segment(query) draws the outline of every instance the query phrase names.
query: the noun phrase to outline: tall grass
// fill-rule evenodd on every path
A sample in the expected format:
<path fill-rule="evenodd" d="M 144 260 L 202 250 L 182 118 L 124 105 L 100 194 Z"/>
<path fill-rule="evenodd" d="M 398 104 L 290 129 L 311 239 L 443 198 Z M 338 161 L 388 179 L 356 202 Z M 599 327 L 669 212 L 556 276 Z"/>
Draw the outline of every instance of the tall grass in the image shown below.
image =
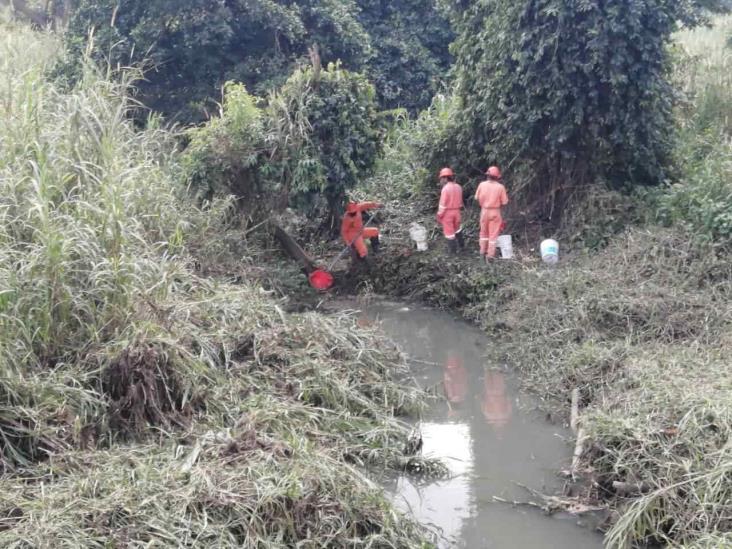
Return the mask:
<path fill-rule="evenodd" d="M 194 266 L 216 261 L 232 236 L 226 232 L 230 204 L 226 200 L 197 209 L 176 179 L 179 169 L 174 135 L 152 118 L 142 132 L 131 121 L 133 72 L 110 73 L 87 64 L 82 81 L 65 91 L 46 76 L 57 46 L 53 37 L 0 23 L 0 107 L 4 118 L 0 130 L 0 474 L 0 546 L 9 547 L 188 545 L 219 547 L 422 546 L 426 533 L 394 510 L 364 473 L 370 469 L 441 471 L 440 466 L 404 452 L 411 430 L 399 417 L 420 410 L 425 395 L 399 382 L 407 372 L 403 357 L 377 333 L 360 330 L 349 316 L 291 315 L 284 312 L 284 305 L 256 286 L 200 277 Z"/>
<path fill-rule="evenodd" d="M 678 109 L 679 131 L 678 143 L 675 153 L 678 170 L 672 187 L 657 194 L 657 216 L 665 224 L 682 224 L 688 226 L 702 239 L 716 241 L 726 245 L 732 243 L 732 147 L 732 50 L 726 41 L 732 29 L 732 16 L 716 19 L 713 27 L 697 29 L 680 33 L 677 38 L 677 57 L 675 80 L 683 95 L 683 100 Z"/>

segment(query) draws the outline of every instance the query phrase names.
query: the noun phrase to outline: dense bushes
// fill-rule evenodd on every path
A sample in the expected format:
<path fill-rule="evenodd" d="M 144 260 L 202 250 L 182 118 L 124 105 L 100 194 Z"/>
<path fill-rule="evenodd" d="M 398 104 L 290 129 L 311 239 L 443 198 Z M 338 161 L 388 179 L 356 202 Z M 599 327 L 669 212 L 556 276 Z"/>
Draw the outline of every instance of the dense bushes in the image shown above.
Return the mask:
<path fill-rule="evenodd" d="M 381 104 L 387 108 L 404 107 L 414 110 L 426 106 L 437 89 L 450 62 L 448 47 L 452 37 L 450 27 L 437 9 L 435 1 L 405 0 L 390 2 L 367 0 L 274 0 L 253 2 L 201 0 L 81 0 L 73 11 L 66 44 L 72 55 L 72 64 L 85 51 L 87 39 L 92 28 L 99 57 L 117 64 L 127 65 L 147 60 L 151 67 L 146 80 L 140 84 L 143 102 L 149 107 L 185 121 L 204 119 L 221 85 L 228 80 L 243 82 L 254 94 L 264 95 L 284 82 L 302 61 L 313 44 L 317 44 L 326 62 L 342 61 L 347 69 L 367 73 L 376 83 Z"/>
<path fill-rule="evenodd" d="M 380 149 L 380 130 L 373 88 L 362 75 L 349 72 L 333 64 L 322 70 L 316 61 L 316 66 L 296 71 L 279 91 L 271 94 L 263 106 L 240 85 L 228 84 L 220 116 L 201 127 L 190 131 L 190 143 L 184 156 L 186 175 L 195 192 L 207 197 L 220 193 L 232 194 L 241 200 L 242 206 L 248 210 L 261 209 L 264 204 L 274 207 L 273 198 L 277 197 L 308 212 L 327 211 L 332 217 L 341 206 L 347 190 L 353 188 L 372 168 Z"/>

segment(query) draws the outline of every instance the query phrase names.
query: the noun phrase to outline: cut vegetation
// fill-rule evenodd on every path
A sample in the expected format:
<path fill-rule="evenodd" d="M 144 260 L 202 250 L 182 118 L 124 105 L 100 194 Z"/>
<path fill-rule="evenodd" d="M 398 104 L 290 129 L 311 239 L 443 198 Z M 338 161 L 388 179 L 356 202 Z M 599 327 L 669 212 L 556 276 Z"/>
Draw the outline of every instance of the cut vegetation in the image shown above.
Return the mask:
<path fill-rule="evenodd" d="M 129 76 L 101 73 L 89 64 L 79 85 L 65 92 L 46 76 L 58 45 L 53 37 L 3 23 L 0 62 L 2 124 L 0 128 L 0 450 L 0 544 L 4 547 L 132 547 L 169 545 L 231 547 L 329 546 L 420 547 L 428 541 L 426 532 L 393 509 L 381 490 L 365 477 L 369 470 L 440 472 L 440 466 L 408 454 L 410 428 L 398 418 L 419 411 L 426 396 L 406 380 L 406 365 L 395 347 L 374 332 L 358 329 L 351 317 L 286 313 L 285 304 L 253 284 L 234 285 L 196 275 L 194 265 L 219 261 L 225 249 L 229 204 L 223 200 L 198 210 L 176 181 L 175 135 L 159 129 L 135 130 L 129 116 Z"/>

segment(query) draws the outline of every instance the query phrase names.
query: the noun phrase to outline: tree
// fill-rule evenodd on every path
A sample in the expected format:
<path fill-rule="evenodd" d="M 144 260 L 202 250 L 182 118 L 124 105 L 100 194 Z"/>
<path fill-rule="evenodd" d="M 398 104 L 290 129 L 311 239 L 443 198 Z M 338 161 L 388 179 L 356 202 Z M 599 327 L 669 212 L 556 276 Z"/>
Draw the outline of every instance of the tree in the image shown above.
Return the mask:
<path fill-rule="evenodd" d="M 375 84 L 381 106 L 388 108 L 405 108 L 414 113 L 429 106 L 433 97 L 440 89 L 452 64 L 452 58 L 449 52 L 449 45 L 455 37 L 449 22 L 435 1 L 425 0 L 358 0 L 360 21 L 371 37 L 374 54 L 363 70 Z"/>
<path fill-rule="evenodd" d="M 124 66 L 148 61 L 147 81 L 140 83 L 141 99 L 147 106 L 185 121 L 199 121 L 206 118 L 225 81 L 240 81 L 254 94 L 263 96 L 284 83 L 293 70 L 306 62 L 309 48 L 316 43 L 325 62 L 341 61 L 347 69 L 375 75 L 385 107 L 406 106 L 413 108 L 426 105 L 449 61 L 448 42 L 434 28 L 442 25 L 447 33 L 448 22 L 434 23 L 436 10 L 433 1 L 401 0 L 404 8 L 389 7 L 389 3 L 372 0 L 80 0 L 72 18 L 66 38 L 72 61 L 86 52 L 89 33 L 93 29 L 96 52 L 99 57 Z"/>
<path fill-rule="evenodd" d="M 372 168 L 380 151 L 380 130 L 373 87 L 363 75 L 344 70 L 335 63 L 322 70 L 318 54 L 313 50 L 313 66 L 297 70 L 279 91 L 271 93 L 266 103 L 249 94 L 242 84 L 228 83 L 219 115 L 200 127 L 188 130 L 189 143 L 183 155 L 185 179 L 195 194 L 204 199 L 209 199 L 216 195 L 229 194 L 237 197 L 242 208 L 251 212 L 269 210 L 289 203 L 314 217 L 324 214 L 330 226 L 343 205 L 347 190 L 354 187 Z"/>
<path fill-rule="evenodd" d="M 673 129 L 671 114 L 674 92 L 667 77 L 670 63 L 666 47 L 681 18 L 691 22 L 698 11 L 691 2 L 681 3 L 665 0 L 479 0 L 461 3 L 451 13 L 459 35 L 454 46 L 460 105 L 456 148 L 469 151 L 468 165 L 483 168 L 490 162 L 498 162 L 529 174 L 530 192 L 545 199 L 574 185 L 602 180 L 623 184 L 652 184 L 665 180 Z"/>
<path fill-rule="evenodd" d="M 377 114 L 374 88 L 363 75 L 345 70 L 336 64 L 330 64 L 325 71 L 321 69 L 316 55 L 314 66 L 296 71 L 279 92 L 270 98 L 268 109 L 272 147 L 271 163 L 266 169 L 270 178 L 274 177 L 285 186 L 293 204 L 312 213 L 325 208 L 331 228 L 345 200 L 346 193 L 371 171 L 380 151 L 380 131 Z"/>

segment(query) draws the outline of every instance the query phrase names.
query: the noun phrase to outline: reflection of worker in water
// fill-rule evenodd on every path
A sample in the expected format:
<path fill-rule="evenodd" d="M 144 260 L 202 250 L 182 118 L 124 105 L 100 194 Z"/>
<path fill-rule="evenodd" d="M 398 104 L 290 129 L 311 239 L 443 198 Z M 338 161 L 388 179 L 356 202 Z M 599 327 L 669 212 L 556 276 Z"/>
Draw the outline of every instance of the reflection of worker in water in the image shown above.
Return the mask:
<path fill-rule="evenodd" d="M 498 371 L 492 370 L 488 370 L 485 375 L 482 408 L 483 413 L 488 423 L 493 426 L 497 432 L 501 432 L 505 426 L 509 423 L 512 412 L 512 403 L 507 391 L 504 374 Z"/>
<path fill-rule="evenodd" d="M 467 371 L 463 364 L 461 357 L 455 353 L 449 351 L 444 367 L 443 376 L 446 398 L 450 404 L 460 404 L 466 401 L 468 391 L 468 380 Z"/>

